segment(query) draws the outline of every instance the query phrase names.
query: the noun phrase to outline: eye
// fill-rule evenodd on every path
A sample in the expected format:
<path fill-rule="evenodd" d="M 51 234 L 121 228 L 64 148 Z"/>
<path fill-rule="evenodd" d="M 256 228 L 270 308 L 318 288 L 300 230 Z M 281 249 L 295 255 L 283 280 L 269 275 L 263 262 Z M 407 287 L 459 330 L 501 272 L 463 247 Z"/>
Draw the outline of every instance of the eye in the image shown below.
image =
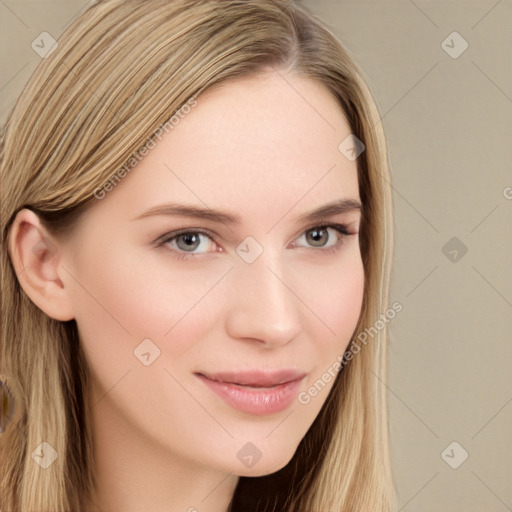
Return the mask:
<path fill-rule="evenodd" d="M 310 247 L 319 248 L 327 252 L 332 252 L 341 246 L 345 237 L 354 234 L 349 231 L 347 226 L 342 224 L 327 224 L 329 225 L 315 226 L 305 231 L 297 240 L 305 240 Z M 295 242 L 294 246 L 304 247 L 304 245 L 298 245 Z"/>
<path fill-rule="evenodd" d="M 167 245 L 177 253 L 175 257 L 183 259 L 191 257 L 195 255 L 210 252 L 207 247 L 204 251 L 195 252 L 198 247 L 200 247 L 202 241 L 207 240 L 214 243 L 213 239 L 209 233 L 199 230 L 182 230 L 179 232 L 175 232 L 164 235 L 163 239 L 159 243 L 159 245 Z"/>
<path fill-rule="evenodd" d="M 173 256 L 179 259 L 190 259 L 209 252 L 216 252 L 215 246 L 215 242 L 211 234 L 203 230 L 187 228 L 176 232 L 167 233 L 156 242 L 158 246 L 168 246 L 175 254 Z M 293 243 L 292 247 L 306 247 L 319 249 L 325 253 L 332 253 L 338 250 L 342 246 L 344 238 L 357 233 L 351 233 L 346 225 L 342 224 L 326 224 L 328 225 L 315 226 L 304 231 L 302 235 Z M 306 240 L 306 246 L 299 243 L 302 240 Z M 197 251 L 197 249 L 204 245 L 204 250 Z M 207 247 L 213 245 L 213 249 Z"/>

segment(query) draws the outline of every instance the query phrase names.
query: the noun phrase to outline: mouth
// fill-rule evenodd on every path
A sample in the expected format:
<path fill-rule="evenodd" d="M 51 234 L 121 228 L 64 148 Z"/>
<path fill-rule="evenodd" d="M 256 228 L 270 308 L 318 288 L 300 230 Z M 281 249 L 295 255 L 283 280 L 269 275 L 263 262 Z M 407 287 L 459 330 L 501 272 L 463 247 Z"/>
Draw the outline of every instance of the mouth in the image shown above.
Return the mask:
<path fill-rule="evenodd" d="M 272 371 L 252 370 L 235 372 L 199 373 L 199 374 L 210 380 L 224 383 L 257 388 L 270 388 L 302 378 L 307 374 L 294 369 L 280 369 Z"/>
<path fill-rule="evenodd" d="M 288 408 L 294 401 L 306 373 L 290 369 L 283 369 L 270 372 L 266 372 L 258 370 L 253 370 L 242 372 L 222 372 L 213 374 L 199 373 L 195 374 L 206 386 L 231 407 L 245 413 L 256 415 L 265 415 L 280 412 Z"/>

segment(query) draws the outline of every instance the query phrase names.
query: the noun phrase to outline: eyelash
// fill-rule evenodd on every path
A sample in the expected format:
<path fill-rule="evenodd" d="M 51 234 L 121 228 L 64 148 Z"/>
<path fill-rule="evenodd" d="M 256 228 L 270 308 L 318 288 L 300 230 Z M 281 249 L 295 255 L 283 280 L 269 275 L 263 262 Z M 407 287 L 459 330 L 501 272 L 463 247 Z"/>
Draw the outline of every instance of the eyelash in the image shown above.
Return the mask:
<path fill-rule="evenodd" d="M 338 232 L 339 236 L 339 241 L 333 246 L 326 249 L 318 248 L 321 251 L 326 254 L 333 254 L 341 248 L 344 238 L 358 233 L 349 232 L 348 226 L 344 224 L 331 223 L 329 224 L 315 225 L 302 232 L 300 236 L 311 231 L 331 228 Z M 215 238 L 210 232 L 200 229 L 186 228 L 188 229 L 183 229 L 163 235 L 157 243 L 157 247 L 161 247 L 176 239 L 180 236 L 186 234 L 198 234 L 206 236 L 216 243 Z M 177 254 L 173 256 L 178 259 L 185 260 L 197 258 L 201 254 L 181 252 L 177 249 L 170 249 Z M 311 247 L 310 248 L 315 249 L 315 247 Z"/>

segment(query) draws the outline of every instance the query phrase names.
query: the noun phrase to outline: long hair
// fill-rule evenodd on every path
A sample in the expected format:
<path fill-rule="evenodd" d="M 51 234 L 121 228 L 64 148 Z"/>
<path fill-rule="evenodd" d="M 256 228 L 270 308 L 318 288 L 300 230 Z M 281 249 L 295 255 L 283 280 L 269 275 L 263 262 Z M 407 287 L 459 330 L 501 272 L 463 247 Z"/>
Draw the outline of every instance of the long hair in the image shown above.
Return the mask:
<path fill-rule="evenodd" d="M 364 210 L 360 232 L 360 246 L 365 275 L 363 306 L 353 338 L 372 326 L 387 305 L 393 229 L 388 163 L 378 111 L 361 71 L 329 29 L 303 7 L 289 0 L 102 0 L 88 8 L 58 40 L 58 48 L 41 61 L 6 120 L 1 139 L 1 260 L 2 296 L 0 372 L 7 379 L 16 403 L 15 416 L 0 437 L 0 509 L 5 511 L 42 512 L 80 511 L 80 496 L 94 497 L 95 480 L 90 417 L 86 401 L 89 372 L 74 320 L 63 322 L 50 318 L 31 301 L 20 287 L 8 251 L 8 236 L 15 214 L 24 207 L 34 210 L 51 233 L 67 232 L 96 199 L 95 194 L 186 102 L 218 84 L 257 73 L 268 67 L 312 78 L 326 87 L 340 104 L 352 132 L 367 148 L 357 159 L 360 195 Z M 387 377 L 386 329 L 381 329 L 340 371 L 324 405 L 290 462 L 276 473 L 258 478 L 241 477 L 230 507 L 231 511 L 320 512 L 388 512 L 394 506 L 395 494 L 388 448 L 387 403 L 382 381 Z M 47 470 L 34 463 L 31 454 L 45 440 L 60 454 Z"/>

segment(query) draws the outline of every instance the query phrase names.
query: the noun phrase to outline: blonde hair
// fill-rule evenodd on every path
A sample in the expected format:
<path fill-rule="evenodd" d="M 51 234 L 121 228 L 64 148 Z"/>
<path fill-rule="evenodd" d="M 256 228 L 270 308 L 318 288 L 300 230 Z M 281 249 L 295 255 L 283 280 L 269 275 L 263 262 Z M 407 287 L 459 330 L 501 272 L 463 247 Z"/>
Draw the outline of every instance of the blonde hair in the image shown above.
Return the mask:
<path fill-rule="evenodd" d="M 16 415 L 0 438 L 0 509 L 6 511 L 41 512 L 80 511 L 81 496 L 94 497 L 95 480 L 90 419 L 85 399 L 89 372 L 80 344 L 75 321 L 59 322 L 42 313 L 21 289 L 8 254 L 7 245 L 10 227 L 18 210 L 31 208 L 53 234 L 67 231 L 96 199 L 94 195 L 183 104 L 223 81 L 253 75 L 270 66 L 318 80 L 335 96 L 344 112 L 353 134 L 367 146 L 357 160 L 360 192 L 364 210 L 360 232 L 360 244 L 365 273 L 363 308 L 353 338 L 373 325 L 387 306 L 392 242 L 391 196 L 385 143 L 377 109 L 362 74 L 332 33 L 313 15 L 290 0 L 104 0 L 92 5 L 66 30 L 53 54 L 42 60 L 9 115 L 2 136 L 1 161 L 1 225 L 3 302 L 1 340 L 1 371 L 8 379 L 16 404 Z M 395 493 L 389 458 L 386 394 L 380 380 L 385 380 L 387 371 L 386 337 L 384 328 L 359 353 L 344 365 L 323 407 L 288 465 L 274 474 L 256 478 L 240 478 L 230 510 L 307 512 L 387 512 L 394 507 Z M 48 469 L 41 469 L 30 455 L 43 440 L 51 444 L 60 456 Z"/>

